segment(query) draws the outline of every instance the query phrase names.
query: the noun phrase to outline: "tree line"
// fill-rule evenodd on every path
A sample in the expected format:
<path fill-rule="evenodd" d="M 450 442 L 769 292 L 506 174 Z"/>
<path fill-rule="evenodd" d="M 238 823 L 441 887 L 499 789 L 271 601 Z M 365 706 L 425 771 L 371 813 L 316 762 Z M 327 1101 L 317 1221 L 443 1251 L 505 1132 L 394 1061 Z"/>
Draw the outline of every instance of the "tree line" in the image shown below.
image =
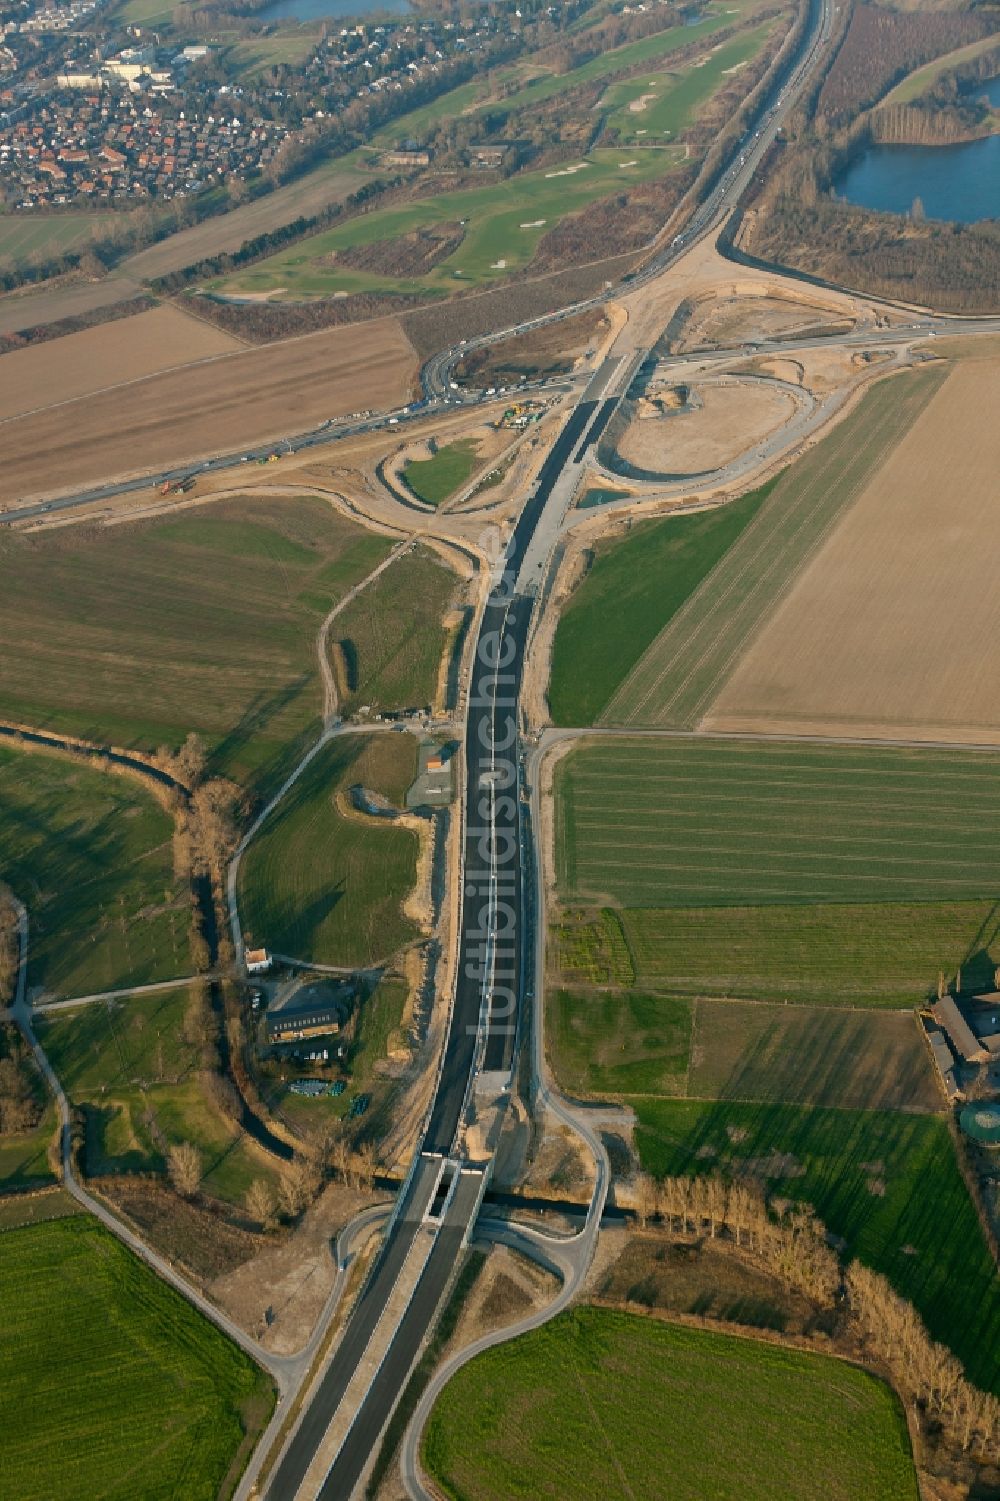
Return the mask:
<path fill-rule="evenodd" d="M 973 11 L 896 11 L 877 4 L 860 3 L 853 8 L 847 32 L 818 96 L 817 111 L 834 123 L 845 123 L 884 96 L 893 86 L 913 70 L 950 51 L 989 35 L 996 25 L 990 16 Z"/>
<path fill-rule="evenodd" d="M 668 1238 L 691 1242 L 705 1238 L 731 1247 L 829 1315 L 828 1328 L 839 1329 L 847 1351 L 870 1361 L 883 1371 L 919 1424 L 920 1433 L 930 1446 L 941 1445 L 958 1461 L 966 1458 L 992 1465 L 1000 1461 L 1000 1400 L 967 1380 L 961 1363 L 947 1347 L 933 1340 L 913 1306 L 894 1290 L 887 1278 L 854 1259 L 843 1269 L 826 1228 L 809 1205 L 765 1193 L 756 1182 L 725 1179 L 717 1174 L 657 1179 L 640 1173 L 635 1186 L 636 1214 L 643 1228 L 655 1217 Z"/>

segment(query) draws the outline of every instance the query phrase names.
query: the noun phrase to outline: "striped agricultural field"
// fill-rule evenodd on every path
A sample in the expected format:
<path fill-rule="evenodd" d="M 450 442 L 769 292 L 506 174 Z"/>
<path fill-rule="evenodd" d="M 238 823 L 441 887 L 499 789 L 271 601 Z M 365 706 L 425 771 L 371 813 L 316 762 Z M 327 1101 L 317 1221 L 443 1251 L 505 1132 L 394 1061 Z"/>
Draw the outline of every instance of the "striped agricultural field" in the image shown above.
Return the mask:
<path fill-rule="evenodd" d="M 878 383 L 832 434 L 784 473 L 753 520 L 642 655 L 602 713 L 600 723 L 611 725 L 694 728 L 707 712 L 746 649 L 803 568 L 915 420 L 944 377 L 945 368 L 909 373 Z"/>
<path fill-rule="evenodd" d="M 556 766 L 556 856 L 559 893 L 567 902 L 619 904 L 626 907 L 690 908 L 839 903 L 987 903 L 1000 895 L 1000 754 L 842 746 L 685 737 L 637 740 L 617 737 L 583 742 Z"/>

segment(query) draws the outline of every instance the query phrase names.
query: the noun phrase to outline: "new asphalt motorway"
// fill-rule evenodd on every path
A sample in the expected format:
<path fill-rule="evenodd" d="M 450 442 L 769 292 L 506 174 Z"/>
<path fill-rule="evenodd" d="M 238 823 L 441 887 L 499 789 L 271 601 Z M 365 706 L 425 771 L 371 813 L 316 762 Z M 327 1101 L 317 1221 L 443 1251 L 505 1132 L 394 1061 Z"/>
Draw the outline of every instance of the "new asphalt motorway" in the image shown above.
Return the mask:
<path fill-rule="evenodd" d="M 323 1501 L 347 1501 L 363 1474 L 429 1330 L 478 1207 L 483 1172 L 462 1172 L 440 1220 L 429 1219 L 443 1158 L 454 1148 L 477 1071 L 509 1072 L 513 1064 L 519 1006 L 524 989 L 525 934 L 522 905 L 521 802 L 518 783 L 518 699 L 533 598 L 516 592 L 516 582 L 528 543 L 563 468 L 583 437 L 599 403 L 585 397 L 572 412 L 543 466 L 535 488 L 514 529 L 482 619 L 470 676 L 466 736 L 466 814 L 460 959 L 449 1036 L 422 1150 L 373 1270 L 367 1280 L 335 1354 L 266 1489 L 268 1501 L 294 1501 L 324 1435 L 375 1332 L 380 1317 L 418 1233 L 435 1234 L 435 1244 L 393 1338 L 320 1492 Z"/>

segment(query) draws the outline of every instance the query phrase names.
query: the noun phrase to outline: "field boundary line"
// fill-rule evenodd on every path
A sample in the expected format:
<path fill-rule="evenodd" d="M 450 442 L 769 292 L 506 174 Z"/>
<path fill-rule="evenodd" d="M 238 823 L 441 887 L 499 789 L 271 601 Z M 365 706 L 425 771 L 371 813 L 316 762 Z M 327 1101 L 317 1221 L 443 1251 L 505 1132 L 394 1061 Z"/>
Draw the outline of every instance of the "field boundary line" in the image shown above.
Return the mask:
<path fill-rule="evenodd" d="M 770 553 L 757 582 L 737 601 L 736 614 L 747 617 L 738 628 L 738 639 L 721 659 L 708 687 L 701 690 L 684 717 L 695 725 L 737 656 L 776 607 L 891 452 L 879 453 L 901 412 L 908 417 L 903 435 L 911 429 L 923 404 L 932 399 L 936 390 L 919 400 L 933 375 L 939 390 L 947 372 L 920 371 L 897 405 L 882 394 L 884 406 L 859 446 L 853 442 L 853 455 L 861 471 L 823 524 L 822 518 L 845 447 L 852 447 L 853 427 L 864 408 L 860 402 L 826 439 L 792 462 L 751 522 L 693 592 L 633 666 L 599 718 L 606 724 L 622 718 L 626 724 L 641 717 L 680 657 L 689 654 L 697 636 L 705 636 L 735 592 Z M 656 711 L 661 720 L 674 710 L 696 674 L 718 653 L 720 640 L 733 625 L 727 616 L 690 659 L 686 673 Z M 788 569 L 787 548 L 775 545 L 782 531 L 791 526 L 793 539 L 818 521 L 819 528 L 805 552 Z M 812 458 L 815 469 L 796 496 L 795 468 Z M 670 635 L 680 637 L 678 653 L 655 668 Z M 894 389 L 891 374 L 875 382 L 864 395 L 874 396 Z M 768 593 L 766 585 L 787 568 L 783 588 Z M 629 696 L 653 671 L 653 676 L 635 703 Z M 763 595 L 768 596 L 764 613 L 756 609 Z M 723 594 L 713 594 L 722 577 Z M 684 628 L 693 620 L 686 638 Z"/>

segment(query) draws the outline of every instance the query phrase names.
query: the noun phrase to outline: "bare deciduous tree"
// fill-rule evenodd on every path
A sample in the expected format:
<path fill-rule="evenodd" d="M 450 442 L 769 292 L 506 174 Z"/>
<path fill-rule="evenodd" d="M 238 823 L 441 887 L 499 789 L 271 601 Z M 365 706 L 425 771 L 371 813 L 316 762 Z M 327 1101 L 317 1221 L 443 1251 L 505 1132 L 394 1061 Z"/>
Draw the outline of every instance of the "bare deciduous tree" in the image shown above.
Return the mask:
<path fill-rule="evenodd" d="M 275 1209 L 275 1197 L 269 1184 L 264 1180 L 257 1179 L 252 1182 L 245 1195 L 245 1202 L 248 1214 L 266 1230 L 272 1226 Z"/>
<path fill-rule="evenodd" d="M 303 1212 L 317 1192 L 321 1182 L 321 1175 L 315 1163 L 304 1156 L 296 1156 L 285 1170 L 279 1183 L 278 1196 L 282 1210 L 290 1218 L 294 1218 Z"/>
<path fill-rule="evenodd" d="M 168 1153 L 167 1166 L 169 1178 L 174 1188 L 183 1197 L 192 1199 L 198 1191 L 202 1177 L 202 1165 L 200 1152 L 192 1143 L 181 1142 L 171 1146 Z"/>

